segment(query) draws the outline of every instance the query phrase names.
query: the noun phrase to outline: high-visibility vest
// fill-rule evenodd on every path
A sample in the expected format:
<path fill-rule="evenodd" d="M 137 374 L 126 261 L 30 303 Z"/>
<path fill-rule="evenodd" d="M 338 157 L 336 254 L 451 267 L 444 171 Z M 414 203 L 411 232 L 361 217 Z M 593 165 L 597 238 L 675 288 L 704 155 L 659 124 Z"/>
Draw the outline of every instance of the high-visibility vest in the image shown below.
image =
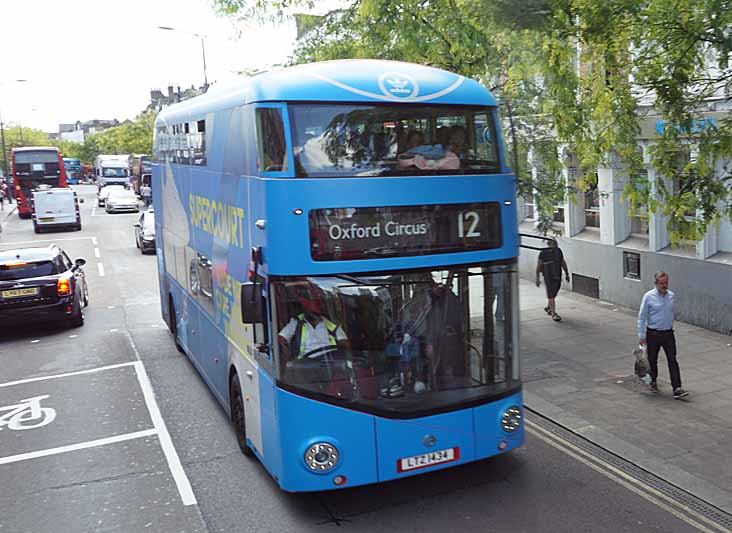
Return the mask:
<path fill-rule="evenodd" d="M 298 323 L 293 338 L 297 344 L 294 348 L 294 352 L 298 354 L 298 359 L 303 357 L 305 353 L 304 347 L 309 333 L 308 329 L 304 327 L 306 320 L 305 315 L 302 313 L 297 316 Z M 328 333 L 328 337 L 330 346 L 337 346 L 336 332 L 338 327 L 339 326 L 323 316 Z"/>

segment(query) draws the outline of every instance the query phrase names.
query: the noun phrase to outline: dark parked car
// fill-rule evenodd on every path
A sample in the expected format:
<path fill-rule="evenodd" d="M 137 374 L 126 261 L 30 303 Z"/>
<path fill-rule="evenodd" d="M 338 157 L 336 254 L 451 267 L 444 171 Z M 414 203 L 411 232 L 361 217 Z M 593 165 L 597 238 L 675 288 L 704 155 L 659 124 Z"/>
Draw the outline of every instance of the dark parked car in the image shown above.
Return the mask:
<path fill-rule="evenodd" d="M 87 261 L 80 258 L 72 262 L 64 251 L 56 244 L 46 247 L 20 248 L 0 251 L 0 323 L 5 325 L 60 321 L 74 327 L 83 326 L 84 320 L 82 308 L 88 306 L 88 291 L 83 268 Z"/>
<path fill-rule="evenodd" d="M 147 212 L 143 212 L 140 216 L 138 220 L 134 225 L 136 244 L 143 255 L 147 252 L 155 253 L 155 227 L 154 212 L 151 207 Z"/>

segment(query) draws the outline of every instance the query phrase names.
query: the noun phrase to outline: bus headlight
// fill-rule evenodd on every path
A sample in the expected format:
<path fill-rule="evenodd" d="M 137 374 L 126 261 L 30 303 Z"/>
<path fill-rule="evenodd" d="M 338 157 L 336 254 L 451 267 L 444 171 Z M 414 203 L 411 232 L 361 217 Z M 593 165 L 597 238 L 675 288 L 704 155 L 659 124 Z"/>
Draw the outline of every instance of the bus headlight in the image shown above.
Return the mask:
<path fill-rule="evenodd" d="M 309 447 L 304 456 L 304 460 L 306 465 L 311 471 L 320 473 L 327 472 L 336 467 L 339 461 L 339 453 L 336 447 L 329 443 L 321 442 L 313 444 Z"/>
<path fill-rule="evenodd" d="M 501 420 L 501 425 L 503 430 L 507 433 L 512 433 L 521 426 L 522 416 L 521 408 L 515 405 L 508 408 L 503 414 Z"/>

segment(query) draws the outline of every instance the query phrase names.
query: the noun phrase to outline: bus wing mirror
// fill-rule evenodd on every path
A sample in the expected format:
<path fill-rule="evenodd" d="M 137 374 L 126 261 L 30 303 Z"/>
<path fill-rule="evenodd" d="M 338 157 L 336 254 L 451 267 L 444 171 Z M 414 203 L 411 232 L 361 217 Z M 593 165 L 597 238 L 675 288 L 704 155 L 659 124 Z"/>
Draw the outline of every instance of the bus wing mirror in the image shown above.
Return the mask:
<path fill-rule="evenodd" d="M 246 324 L 255 324 L 262 323 L 262 288 L 261 284 L 245 283 L 241 287 L 241 310 L 242 322 Z"/>

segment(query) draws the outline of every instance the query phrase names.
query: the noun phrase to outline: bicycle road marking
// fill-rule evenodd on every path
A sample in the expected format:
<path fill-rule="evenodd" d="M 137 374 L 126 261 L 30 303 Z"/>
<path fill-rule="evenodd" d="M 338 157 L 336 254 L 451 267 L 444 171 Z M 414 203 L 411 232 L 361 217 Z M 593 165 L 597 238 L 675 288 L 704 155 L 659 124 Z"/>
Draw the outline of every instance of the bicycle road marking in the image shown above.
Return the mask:
<path fill-rule="evenodd" d="M 14 381 L 0 384 L 0 388 L 35 382 L 93 373 L 113 369 L 133 366 L 154 428 L 148 430 L 66 446 L 0 458 L 0 465 L 30 459 L 109 444 L 152 435 L 158 435 L 158 440 L 164 453 L 171 473 L 184 505 L 188 506 L 197 504 L 196 498 L 166 426 L 156 401 L 153 389 L 135 344 L 128 331 L 126 332 L 137 361 L 123 363 L 79 371 Z"/>
<path fill-rule="evenodd" d="M 62 378 L 72 376 L 98 372 L 129 366 L 135 365 L 136 361 L 129 361 L 131 362 L 122 363 L 101 367 L 73 372 L 32 378 L 3 383 L 0 383 L 0 388 L 6 387 L 39 381 Z"/>
<path fill-rule="evenodd" d="M 4 415 L 0 416 L 0 431 L 3 426 L 7 425 L 9 429 L 14 431 L 32 429 L 45 426 L 53 421 L 56 417 L 56 410 L 50 407 L 42 407 L 39 401 L 49 398 L 49 394 L 21 400 L 17 403 L 12 405 L 0 406 L 0 412 L 7 411 Z M 33 424 L 27 423 L 40 419 L 39 423 Z"/>
<path fill-rule="evenodd" d="M 5 457 L 0 457 L 0 465 L 6 464 L 64 453 L 106 445 L 145 437 L 155 435 L 157 431 L 154 429 L 145 430 L 86 442 L 31 452 Z"/>

